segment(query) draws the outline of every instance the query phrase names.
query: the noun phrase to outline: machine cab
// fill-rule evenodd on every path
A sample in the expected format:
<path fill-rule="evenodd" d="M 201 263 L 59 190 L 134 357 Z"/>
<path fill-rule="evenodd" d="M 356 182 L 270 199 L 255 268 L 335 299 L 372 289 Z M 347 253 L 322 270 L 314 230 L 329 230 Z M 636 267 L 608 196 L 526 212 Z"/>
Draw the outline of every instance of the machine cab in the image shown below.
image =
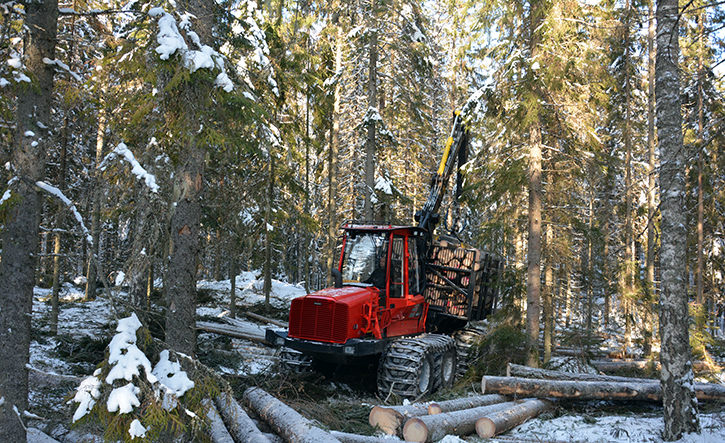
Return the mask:
<path fill-rule="evenodd" d="M 403 227 L 388 225 L 367 225 L 347 224 L 343 226 L 345 232 L 339 266 L 344 286 L 372 286 L 379 291 L 378 305 L 381 329 L 386 330 L 388 336 L 395 336 L 421 332 L 425 329 L 425 316 L 427 309 L 423 296 L 426 279 L 423 260 L 425 244 L 424 231 L 415 227 Z"/>

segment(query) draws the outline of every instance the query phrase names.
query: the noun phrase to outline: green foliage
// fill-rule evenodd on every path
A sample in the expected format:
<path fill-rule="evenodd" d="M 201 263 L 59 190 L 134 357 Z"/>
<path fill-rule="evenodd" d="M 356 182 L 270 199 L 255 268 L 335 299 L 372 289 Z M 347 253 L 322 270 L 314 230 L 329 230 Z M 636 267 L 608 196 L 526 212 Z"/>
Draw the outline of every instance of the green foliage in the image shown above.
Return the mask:
<path fill-rule="evenodd" d="M 525 355 L 523 348 L 526 341 L 526 337 L 525 333 L 517 323 L 505 318 L 501 315 L 501 320 L 494 323 L 493 327 L 483 338 L 478 347 L 476 356 L 475 365 L 472 365 L 473 373 L 470 369 L 467 377 L 472 375 L 474 379 L 480 379 L 480 376 L 487 375 L 505 375 L 506 369 L 508 363 L 524 364 L 525 360 Z M 516 352 L 517 348 L 520 352 Z"/>
<path fill-rule="evenodd" d="M 204 400 L 216 398 L 220 391 L 219 382 L 216 375 L 197 364 L 172 352 L 169 360 L 179 360 L 183 369 L 194 383 L 194 387 L 188 391 L 180 398 L 174 398 L 169 405 L 164 405 L 164 391 L 159 389 L 158 383 L 153 385 L 148 382 L 144 369 L 139 366 L 140 376 L 134 376 L 131 383 L 138 388 L 137 397 L 140 403 L 132 412 L 124 414 L 108 411 L 106 404 L 113 389 L 128 385 L 128 380 L 115 380 L 112 387 L 104 382 L 112 367 L 108 362 L 108 355 L 99 368 L 97 379 L 101 380 L 100 395 L 90 412 L 74 425 L 78 426 L 99 424 L 104 431 L 105 441 L 142 442 L 176 442 L 181 437 L 201 442 L 211 442 L 206 431 L 208 425 L 206 417 Z M 137 331 L 138 348 L 148 354 L 158 347 L 145 327 Z M 133 439 L 129 433 L 129 427 L 134 420 L 139 420 L 146 430 L 146 437 Z"/>

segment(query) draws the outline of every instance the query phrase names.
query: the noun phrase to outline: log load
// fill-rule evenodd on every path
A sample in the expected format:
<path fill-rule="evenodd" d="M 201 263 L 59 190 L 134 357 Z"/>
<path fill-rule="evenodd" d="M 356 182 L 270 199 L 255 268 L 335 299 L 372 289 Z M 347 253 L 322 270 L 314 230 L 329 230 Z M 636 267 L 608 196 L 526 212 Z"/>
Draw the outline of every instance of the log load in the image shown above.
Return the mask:
<path fill-rule="evenodd" d="M 270 439 L 259 430 L 256 425 L 244 410 L 233 397 L 232 395 L 226 392 L 223 392 L 215 398 L 215 404 L 229 432 L 237 442 L 252 443 L 271 443 Z"/>
<path fill-rule="evenodd" d="M 411 418 L 405 424 L 403 430 L 403 436 L 406 442 L 430 442 L 437 441 L 448 435 L 452 435 L 463 436 L 475 433 L 475 426 L 478 419 L 489 414 L 510 408 L 516 405 L 518 402 L 507 402 L 433 415 L 427 415 Z"/>
<path fill-rule="evenodd" d="M 377 427 L 389 435 L 398 435 L 405 421 L 411 418 L 426 415 L 434 415 L 435 413 L 456 411 L 505 402 L 507 400 L 504 396 L 493 394 L 462 398 L 428 404 L 414 404 L 399 406 L 393 406 L 387 407 L 375 406 L 371 411 L 369 417 L 369 422 L 373 427 Z"/>
<path fill-rule="evenodd" d="M 478 436 L 484 438 L 491 438 L 496 435 L 507 431 L 531 418 L 535 417 L 553 408 L 553 402 L 543 399 L 531 399 L 516 405 L 509 409 L 504 410 L 489 414 L 477 420 L 475 427 Z"/>
<path fill-rule="evenodd" d="M 246 390 L 243 395 L 244 403 L 274 429 L 276 433 L 280 435 L 289 443 L 342 443 L 338 439 L 321 429 L 313 425 L 311 421 L 307 419 L 282 402 L 256 386 Z"/>
<path fill-rule="evenodd" d="M 556 398 L 563 398 L 581 400 L 621 400 L 662 402 L 662 391 L 658 381 L 648 382 L 618 382 L 529 379 L 516 377 L 499 377 L 487 376 L 482 378 L 482 389 L 484 393 L 493 393 L 523 397 Z M 695 393 L 698 400 L 725 400 L 725 387 L 717 384 L 700 383 L 695 386 Z"/>

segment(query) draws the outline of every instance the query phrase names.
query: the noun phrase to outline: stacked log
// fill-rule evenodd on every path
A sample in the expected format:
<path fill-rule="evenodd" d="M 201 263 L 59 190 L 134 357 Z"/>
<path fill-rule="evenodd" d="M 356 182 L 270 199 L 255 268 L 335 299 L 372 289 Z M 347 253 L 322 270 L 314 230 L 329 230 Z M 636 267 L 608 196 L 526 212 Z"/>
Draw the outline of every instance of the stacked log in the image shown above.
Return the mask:
<path fill-rule="evenodd" d="M 535 417 L 551 409 L 555 405 L 551 401 L 544 399 L 530 399 L 526 401 L 508 409 L 492 413 L 478 419 L 475 424 L 475 428 L 478 435 L 483 438 L 491 438 L 499 434 L 507 431 L 531 418 Z"/>
<path fill-rule="evenodd" d="M 507 402 L 450 412 L 433 415 L 426 415 L 412 418 L 407 421 L 403 428 L 403 436 L 406 442 L 430 442 L 437 441 L 448 435 L 466 436 L 472 434 L 476 431 L 476 424 L 479 419 L 493 413 L 513 408 L 518 402 Z"/>
<path fill-rule="evenodd" d="M 427 415 L 432 415 L 490 405 L 504 402 L 508 399 L 502 395 L 489 395 L 475 396 L 445 401 L 437 403 L 423 404 L 414 404 L 399 406 L 381 407 L 376 405 L 371 411 L 369 417 L 369 421 L 372 426 L 380 429 L 387 434 L 392 435 L 398 435 L 406 421 L 412 418 Z"/>
<path fill-rule="evenodd" d="M 424 295 L 430 305 L 440 307 L 447 314 L 464 317 L 468 317 L 469 303 L 473 307 L 472 320 L 484 318 L 486 314 L 492 310 L 495 302 L 496 292 L 492 279 L 498 274 L 499 261 L 488 254 L 474 248 L 467 248 L 445 241 L 434 242 L 427 279 L 428 283 Z"/>

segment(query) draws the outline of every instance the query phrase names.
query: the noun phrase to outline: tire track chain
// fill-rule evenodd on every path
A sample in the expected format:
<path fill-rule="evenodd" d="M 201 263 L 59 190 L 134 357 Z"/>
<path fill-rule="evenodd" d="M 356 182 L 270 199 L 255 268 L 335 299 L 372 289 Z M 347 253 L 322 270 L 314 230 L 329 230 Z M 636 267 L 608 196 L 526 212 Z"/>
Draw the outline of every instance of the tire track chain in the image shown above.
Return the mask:
<path fill-rule="evenodd" d="M 455 348 L 455 341 L 449 336 L 434 334 L 426 334 L 416 337 L 393 340 L 387 346 L 381 357 L 378 369 L 378 393 L 382 399 L 388 398 L 390 394 L 395 394 L 403 398 L 416 399 L 425 394 L 429 394 L 435 391 L 440 387 L 442 379 L 442 358 L 444 353 Z M 424 359 L 430 357 L 433 364 L 430 375 L 431 381 L 427 392 L 421 392 L 419 386 L 419 376 Z"/>
<path fill-rule="evenodd" d="M 457 371 L 457 378 L 460 378 L 464 376 L 468 370 L 475 356 L 475 347 L 480 341 L 485 333 L 485 332 L 480 329 L 474 328 L 464 328 L 453 333 L 452 336 L 455 341 L 455 346 L 458 354 Z"/>

